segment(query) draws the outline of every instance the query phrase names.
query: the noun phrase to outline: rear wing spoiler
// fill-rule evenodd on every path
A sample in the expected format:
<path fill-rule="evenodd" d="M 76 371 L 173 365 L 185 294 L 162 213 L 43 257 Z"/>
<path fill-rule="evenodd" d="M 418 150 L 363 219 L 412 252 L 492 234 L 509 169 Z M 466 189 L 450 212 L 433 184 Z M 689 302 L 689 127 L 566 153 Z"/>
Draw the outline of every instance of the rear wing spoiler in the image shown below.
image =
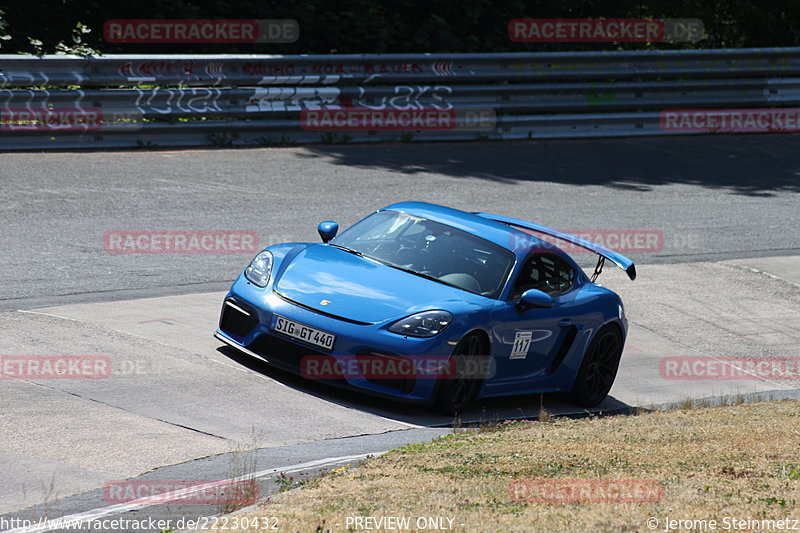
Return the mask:
<path fill-rule="evenodd" d="M 593 282 L 602 270 L 602 266 L 605 259 L 609 260 L 627 273 L 628 277 L 633 281 L 636 277 L 636 270 L 633 261 L 622 255 L 606 247 L 571 234 L 565 233 L 552 228 L 523 220 L 505 216 L 486 213 L 473 213 L 476 215 L 486 219 L 495 221 L 545 234 L 566 241 L 583 248 L 591 251 L 601 256 L 592 279 Z"/>

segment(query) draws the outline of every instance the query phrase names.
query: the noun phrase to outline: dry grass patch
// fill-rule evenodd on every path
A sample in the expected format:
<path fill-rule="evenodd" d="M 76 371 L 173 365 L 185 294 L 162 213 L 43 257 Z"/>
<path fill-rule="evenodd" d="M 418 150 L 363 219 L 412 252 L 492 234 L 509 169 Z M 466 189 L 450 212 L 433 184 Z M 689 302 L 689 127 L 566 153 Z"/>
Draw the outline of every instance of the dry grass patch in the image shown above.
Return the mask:
<path fill-rule="evenodd" d="M 368 460 L 353 468 L 326 475 L 309 482 L 302 490 L 278 496 L 248 516 L 277 516 L 281 531 L 299 532 L 347 531 L 347 517 L 410 517 L 413 531 L 417 517 L 452 517 L 452 531 L 547 531 L 651 531 L 646 520 L 654 516 L 658 521 L 657 531 L 664 531 L 665 519 L 718 520 L 717 528 L 723 531 L 723 519 L 771 519 L 800 518 L 800 402 L 788 401 L 651 413 L 606 418 L 506 424 L 491 430 L 457 433 L 426 444 L 411 445 Z M 663 499 L 654 503 L 523 503 L 511 501 L 508 488 L 511 481 L 531 479 L 655 479 L 664 485 Z"/>

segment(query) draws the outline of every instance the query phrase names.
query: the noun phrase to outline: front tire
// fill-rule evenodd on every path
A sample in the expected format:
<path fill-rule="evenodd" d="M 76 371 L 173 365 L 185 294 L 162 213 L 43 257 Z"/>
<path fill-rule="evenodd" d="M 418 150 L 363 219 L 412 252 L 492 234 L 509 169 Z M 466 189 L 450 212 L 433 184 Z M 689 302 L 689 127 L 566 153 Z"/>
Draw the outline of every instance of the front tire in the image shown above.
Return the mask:
<path fill-rule="evenodd" d="M 569 395 L 570 402 L 586 407 L 593 407 L 601 403 L 607 396 L 612 386 L 616 376 L 622 352 L 623 344 L 622 334 L 616 325 L 609 324 L 600 329 L 588 348 L 585 354 L 574 385 Z"/>
<path fill-rule="evenodd" d="M 472 378 L 468 375 L 474 372 L 478 358 L 488 356 L 488 348 L 483 338 L 478 333 L 471 333 L 464 337 L 456 346 L 451 357 L 451 364 L 447 367 L 455 370 L 455 375 L 441 377 L 435 404 L 438 411 L 449 416 L 454 416 L 465 409 L 476 397 L 483 381 L 479 378 Z"/>

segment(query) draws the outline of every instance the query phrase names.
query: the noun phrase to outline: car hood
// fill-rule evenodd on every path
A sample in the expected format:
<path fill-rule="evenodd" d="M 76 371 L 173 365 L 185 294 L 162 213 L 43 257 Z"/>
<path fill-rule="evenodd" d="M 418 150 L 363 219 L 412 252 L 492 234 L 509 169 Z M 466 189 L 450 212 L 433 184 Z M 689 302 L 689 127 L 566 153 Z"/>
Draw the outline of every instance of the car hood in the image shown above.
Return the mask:
<path fill-rule="evenodd" d="M 312 244 L 295 256 L 287 266 L 281 268 L 274 286 L 281 295 L 302 305 L 329 314 L 364 323 L 377 323 L 393 318 L 399 318 L 416 312 L 434 309 L 452 310 L 456 305 L 472 301 L 487 300 L 484 297 L 411 274 L 350 253 L 330 245 Z"/>

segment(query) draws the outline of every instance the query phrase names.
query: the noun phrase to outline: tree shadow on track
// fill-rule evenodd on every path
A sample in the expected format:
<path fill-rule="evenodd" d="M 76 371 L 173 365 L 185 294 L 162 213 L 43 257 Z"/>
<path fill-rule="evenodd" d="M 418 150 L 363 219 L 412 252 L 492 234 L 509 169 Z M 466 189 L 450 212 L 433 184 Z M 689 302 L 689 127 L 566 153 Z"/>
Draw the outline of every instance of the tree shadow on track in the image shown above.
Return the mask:
<path fill-rule="evenodd" d="M 596 408 L 586 409 L 569 404 L 556 394 L 543 395 L 537 394 L 478 400 L 456 419 L 436 413 L 432 407 L 369 395 L 361 391 L 333 386 L 323 381 L 312 381 L 279 369 L 225 346 L 216 349 L 231 360 L 253 371 L 269 377 L 293 389 L 313 396 L 325 401 L 397 421 L 418 426 L 431 427 L 490 425 L 506 420 L 537 419 L 543 410 L 549 416 L 561 416 L 578 417 L 598 415 L 630 414 L 636 410 L 632 407 L 610 396 Z"/>
<path fill-rule="evenodd" d="M 659 185 L 684 184 L 716 189 L 728 189 L 731 194 L 750 196 L 773 196 L 780 192 L 800 192 L 800 134 L 763 134 L 759 135 L 723 135 L 490 142 L 330 145 L 313 145 L 298 153 L 298 157 L 321 157 L 343 166 L 384 170 L 410 175 L 434 173 L 461 178 L 475 178 L 505 183 L 524 181 L 554 182 L 575 185 L 598 185 L 624 190 L 649 191 Z"/>

